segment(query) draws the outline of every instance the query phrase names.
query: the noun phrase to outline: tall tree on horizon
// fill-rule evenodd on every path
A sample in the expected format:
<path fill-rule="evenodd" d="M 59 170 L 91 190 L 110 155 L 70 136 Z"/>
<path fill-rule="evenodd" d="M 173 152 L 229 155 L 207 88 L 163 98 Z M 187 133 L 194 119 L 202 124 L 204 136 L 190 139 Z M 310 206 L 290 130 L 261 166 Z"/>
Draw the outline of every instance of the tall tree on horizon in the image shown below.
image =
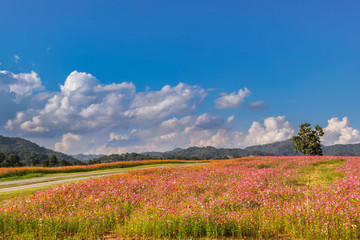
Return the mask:
<path fill-rule="evenodd" d="M 300 129 L 298 135 L 299 136 L 293 136 L 291 140 L 291 141 L 295 143 L 293 147 L 296 152 L 299 152 L 305 155 L 310 156 L 318 155 L 320 156 L 324 155 L 322 153 L 321 142 L 320 137 L 324 135 L 323 129 L 319 126 L 317 125 L 316 124 L 315 129 L 312 129 L 310 124 L 308 123 L 302 123 L 299 127 Z"/>

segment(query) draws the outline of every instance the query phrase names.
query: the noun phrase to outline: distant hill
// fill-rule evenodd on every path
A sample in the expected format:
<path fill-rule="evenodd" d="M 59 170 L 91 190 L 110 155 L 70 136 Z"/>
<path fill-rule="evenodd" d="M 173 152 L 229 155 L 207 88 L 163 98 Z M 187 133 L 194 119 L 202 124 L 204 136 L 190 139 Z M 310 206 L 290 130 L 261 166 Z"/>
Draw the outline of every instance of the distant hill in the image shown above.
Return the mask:
<path fill-rule="evenodd" d="M 166 158 L 180 158 L 182 157 L 187 158 L 210 159 L 215 159 L 231 157 L 242 157 L 252 155 L 257 155 L 261 156 L 265 155 L 269 155 L 269 154 L 256 150 L 257 149 L 252 150 L 236 149 L 224 148 L 220 148 L 218 149 L 214 147 L 208 146 L 206 147 L 191 147 L 186 149 L 182 149 L 178 148 L 171 151 L 166 152 L 162 153 L 159 155 L 154 155 L 152 156 L 157 156 L 165 159 Z"/>
<path fill-rule="evenodd" d="M 163 152 L 150 152 L 144 153 L 152 156 L 156 156 L 160 158 L 180 158 L 182 157 L 187 158 L 210 159 L 216 159 L 237 157 L 254 156 L 295 156 L 300 154 L 295 152 L 293 148 L 294 143 L 289 140 L 268 144 L 253 146 L 242 149 L 238 148 L 220 148 L 218 149 L 210 146 L 206 147 L 192 147 L 185 149 L 177 148 L 171 151 Z M 360 144 L 348 144 L 344 145 L 322 146 L 323 154 L 329 156 L 360 156 Z"/>
<path fill-rule="evenodd" d="M 284 140 L 286 141 L 277 142 L 268 144 L 253 146 L 248 147 L 243 150 L 247 151 L 250 150 L 254 150 L 259 151 L 263 153 L 268 153 L 268 155 L 283 156 L 290 156 L 301 155 L 298 153 L 296 153 L 292 146 L 295 144 L 289 140 Z"/>
<path fill-rule="evenodd" d="M 324 155 L 333 156 L 360 156 L 360 143 L 356 144 L 347 144 L 343 145 L 339 144 L 330 146 L 327 146 L 323 147 L 323 153 Z"/>
<path fill-rule="evenodd" d="M 0 152 L 7 154 L 17 154 L 22 162 L 27 165 L 30 165 L 32 159 L 39 159 L 40 161 L 46 159 L 51 155 L 55 155 L 59 161 L 64 160 L 70 161 L 72 162 L 77 160 L 72 157 L 63 153 L 57 152 L 38 145 L 30 141 L 21 138 L 13 137 L 5 137 L 0 134 Z"/>

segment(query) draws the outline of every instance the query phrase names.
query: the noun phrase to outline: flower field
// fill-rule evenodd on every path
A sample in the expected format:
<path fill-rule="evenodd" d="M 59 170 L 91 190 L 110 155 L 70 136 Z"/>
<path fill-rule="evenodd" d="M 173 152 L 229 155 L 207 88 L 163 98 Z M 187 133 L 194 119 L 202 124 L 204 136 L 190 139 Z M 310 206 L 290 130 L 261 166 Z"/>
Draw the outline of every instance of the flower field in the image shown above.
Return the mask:
<path fill-rule="evenodd" d="M 209 162 L 207 161 L 198 161 L 176 160 L 141 160 L 139 161 L 125 161 L 119 162 L 103 163 L 88 165 L 63 166 L 61 167 L 18 167 L 0 168 L 0 178 L 5 177 L 18 176 L 22 176 L 27 174 L 36 173 L 45 173 L 43 174 L 59 173 L 85 172 L 99 170 L 118 168 L 123 168 L 139 166 L 146 165 L 176 163 Z"/>
<path fill-rule="evenodd" d="M 360 239 L 360 157 L 302 157 L 254 157 L 229 160 L 213 161 L 209 164 L 187 167 L 150 169 L 137 171 L 53 187 L 35 194 L 18 197 L 0 203 L 0 234 L 5 239 L 99 239 L 109 233 L 125 238 L 182 239 L 207 238 L 221 238 L 226 237 L 240 239 L 244 238 L 267 239 L 271 238 L 300 239 Z"/>

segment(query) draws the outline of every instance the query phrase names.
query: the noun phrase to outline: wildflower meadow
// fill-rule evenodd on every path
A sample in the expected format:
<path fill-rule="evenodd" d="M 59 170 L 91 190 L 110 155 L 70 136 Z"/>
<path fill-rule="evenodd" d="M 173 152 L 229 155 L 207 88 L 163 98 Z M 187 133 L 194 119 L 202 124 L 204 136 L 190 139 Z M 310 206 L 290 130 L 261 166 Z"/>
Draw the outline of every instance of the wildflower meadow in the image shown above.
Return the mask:
<path fill-rule="evenodd" d="M 5 239 L 102 239 L 107 233 L 119 238 L 152 239 L 194 239 L 198 238 L 269 239 L 275 238 L 290 239 L 360 239 L 360 157 L 311 157 L 297 156 L 295 157 L 254 157 L 213 161 L 208 164 L 174 168 L 170 167 L 132 171 L 125 174 L 115 175 L 52 187 L 34 194 L 22 196 L 6 200 L 0 203 L 0 234 Z"/>

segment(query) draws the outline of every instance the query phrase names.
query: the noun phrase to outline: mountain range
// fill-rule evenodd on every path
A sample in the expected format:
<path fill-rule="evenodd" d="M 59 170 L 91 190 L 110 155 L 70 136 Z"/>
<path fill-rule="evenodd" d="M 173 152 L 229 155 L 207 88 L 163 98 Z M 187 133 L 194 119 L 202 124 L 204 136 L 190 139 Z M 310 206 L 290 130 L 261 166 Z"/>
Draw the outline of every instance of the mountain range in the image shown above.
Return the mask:
<path fill-rule="evenodd" d="M 30 165 L 31 160 L 35 158 L 42 160 L 47 158 L 52 155 L 55 155 L 59 161 L 64 160 L 72 162 L 76 162 L 78 160 L 86 161 L 96 159 L 101 162 L 103 162 L 126 159 L 127 161 L 136 159 L 131 159 L 133 156 L 137 159 L 142 159 L 147 156 L 148 158 L 169 159 L 173 158 L 192 159 L 218 159 L 251 156 L 264 156 L 268 155 L 277 156 L 289 156 L 300 155 L 292 149 L 293 143 L 289 140 L 268 144 L 248 147 L 243 149 L 237 148 L 217 148 L 209 146 L 205 147 L 190 147 L 185 149 L 177 148 L 171 151 L 161 152 L 147 152 L 139 154 L 124 154 L 116 156 L 118 154 L 113 154 L 109 156 L 99 155 L 86 155 L 82 154 L 70 156 L 66 154 L 42 147 L 28 140 L 15 137 L 5 137 L 0 135 L 0 152 L 7 154 L 17 154 L 25 165 Z M 330 156 L 360 156 L 360 143 L 356 144 L 351 144 L 326 146 L 322 146 L 323 154 Z"/>
<path fill-rule="evenodd" d="M 156 156 L 160 158 L 177 158 L 181 157 L 188 158 L 193 157 L 201 159 L 216 159 L 237 157 L 254 156 L 291 156 L 300 155 L 293 148 L 294 143 L 289 140 L 284 141 L 261 145 L 253 146 L 242 149 L 238 148 L 217 148 L 209 146 L 207 147 L 192 147 L 184 149 L 178 148 L 171 151 L 163 152 L 149 152 L 143 153 L 149 155 Z M 328 156 L 360 156 L 360 143 L 356 144 L 346 144 L 342 145 L 340 144 L 329 146 L 322 146 L 323 155 Z"/>

